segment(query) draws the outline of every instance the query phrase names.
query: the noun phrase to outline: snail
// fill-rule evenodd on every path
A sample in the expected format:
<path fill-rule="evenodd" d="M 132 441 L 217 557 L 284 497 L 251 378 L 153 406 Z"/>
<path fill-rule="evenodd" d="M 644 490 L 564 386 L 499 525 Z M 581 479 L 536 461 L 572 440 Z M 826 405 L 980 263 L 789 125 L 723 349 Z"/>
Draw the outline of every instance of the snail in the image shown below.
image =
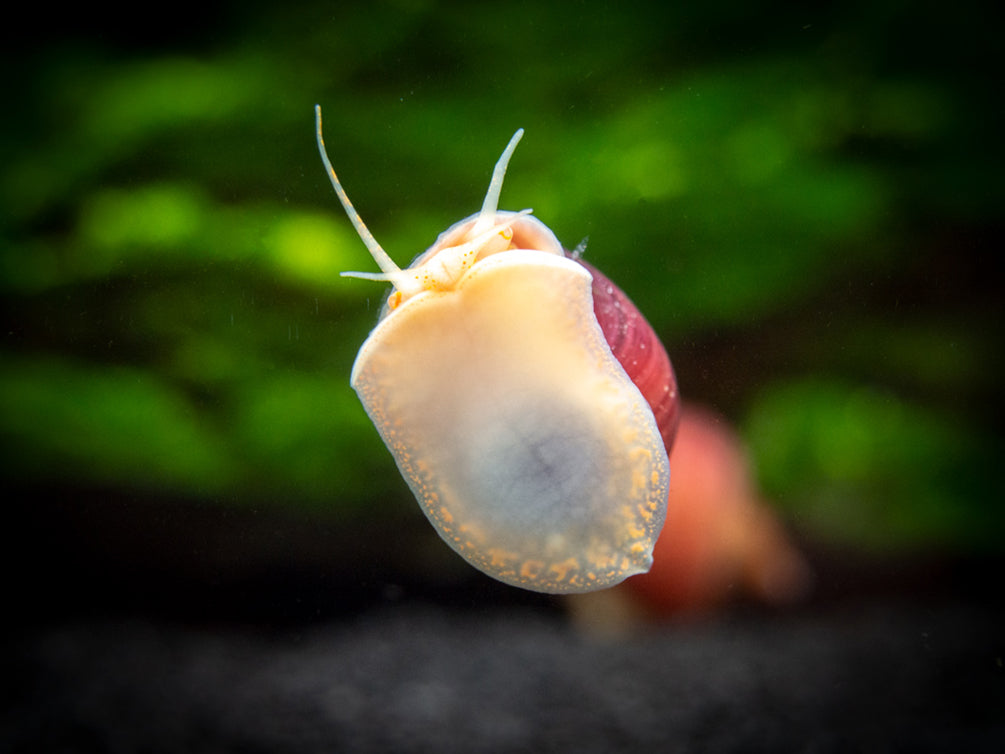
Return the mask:
<path fill-rule="evenodd" d="M 336 176 L 324 146 L 319 105 L 315 108 L 317 144 L 326 172 L 352 224 L 382 272 L 342 272 L 343 276 L 390 282 L 392 288 L 377 323 L 359 351 L 351 372 L 351 384 L 431 524 L 447 544 L 477 569 L 505 583 L 533 591 L 558 594 L 600 590 L 650 568 L 652 548 L 665 520 L 669 480 L 668 452 L 678 421 L 677 385 L 670 362 L 656 334 L 624 293 L 595 269 L 564 250 L 552 231 L 528 211 L 500 211 L 497 206 L 507 165 L 524 131 L 518 129 L 499 158 L 480 211 L 450 227 L 406 269 L 398 268 L 367 229 Z"/>

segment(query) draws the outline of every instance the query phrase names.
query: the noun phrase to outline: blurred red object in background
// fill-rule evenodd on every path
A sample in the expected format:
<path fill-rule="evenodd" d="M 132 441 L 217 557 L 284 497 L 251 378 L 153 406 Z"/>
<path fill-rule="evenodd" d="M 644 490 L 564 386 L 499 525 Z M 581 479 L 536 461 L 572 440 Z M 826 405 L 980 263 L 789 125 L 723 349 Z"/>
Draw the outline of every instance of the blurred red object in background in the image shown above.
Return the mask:
<path fill-rule="evenodd" d="M 607 591 L 575 596 L 569 603 L 575 620 L 586 627 L 615 630 L 674 616 L 702 615 L 742 597 L 774 605 L 792 603 L 807 594 L 811 580 L 811 569 L 772 510 L 759 496 L 743 443 L 725 420 L 709 410 L 686 404 L 670 458 L 671 472 L 667 519 L 654 550 L 654 564 L 648 573 L 634 576 Z"/>

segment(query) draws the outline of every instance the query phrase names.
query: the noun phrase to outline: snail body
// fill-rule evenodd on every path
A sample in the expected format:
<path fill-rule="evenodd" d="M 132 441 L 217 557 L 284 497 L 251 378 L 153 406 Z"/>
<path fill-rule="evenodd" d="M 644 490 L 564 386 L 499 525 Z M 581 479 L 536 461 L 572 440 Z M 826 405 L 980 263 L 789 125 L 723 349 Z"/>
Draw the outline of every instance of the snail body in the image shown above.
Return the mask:
<path fill-rule="evenodd" d="M 677 386 L 664 350 L 637 310 L 608 279 L 567 254 L 553 233 L 528 211 L 499 211 L 497 205 L 507 164 L 523 132 L 518 130 L 498 161 L 481 211 L 450 227 L 408 269 L 399 269 L 373 238 L 348 199 L 325 153 L 317 108 L 317 140 L 329 177 L 346 211 L 382 273 L 342 273 L 393 284 L 377 325 L 358 351 L 350 382 L 421 506 L 440 536 L 471 565 L 510 585 L 547 593 L 585 592 L 607 587 L 650 568 L 652 548 L 665 520 L 669 478 L 666 438 L 673 438 Z M 638 387 L 624 367 L 642 361 L 651 368 Z M 614 307 L 604 316 L 621 356 L 616 356 L 594 307 Z M 648 354 L 658 346 L 667 371 L 657 378 Z M 633 343 L 649 350 L 644 360 L 629 352 Z"/>

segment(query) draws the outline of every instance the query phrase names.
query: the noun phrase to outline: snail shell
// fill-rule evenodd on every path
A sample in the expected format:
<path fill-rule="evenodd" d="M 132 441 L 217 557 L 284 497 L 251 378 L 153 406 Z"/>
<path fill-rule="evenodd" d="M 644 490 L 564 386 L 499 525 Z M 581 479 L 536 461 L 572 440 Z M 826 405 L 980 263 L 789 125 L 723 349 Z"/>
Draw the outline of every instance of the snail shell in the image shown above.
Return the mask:
<path fill-rule="evenodd" d="M 497 164 L 481 211 L 452 226 L 407 269 L 399 269 L 368 231 L 343 190 L 325 153 L 317 107 L 317 140 L 325 167 L 344 208 L 382 272 L 342 274 L 390 282 L 393 287 L 376 326 L 362 346 L 352 369 L 351 384 L 425 513 L 442 538 L 469 563 L 494 578 L 525 589 L 551 593 L 585 592 L 607 587 L 650 568 L 652 549 L 665 518 L 669 479 L 666 437 L 672 440 L 676 419 L 676 385 L 668 358 L 652 330 L 623 293 L 595 270 L 568 256 L 552 232 L 527 211 L 498 211 L 497 205 L 506 168 L 523 130 L 514 135 Z M 638 367 L 638 386 L 625 370 Z"/>
<path fill-rule="evenodd" d="M 600 271 L 582 260 L 577 260 L 592 273 L 593 281 L 592 288 L 595 316 L 614 355 L 649 404 L 660 430 L 666 451 L 670 454 L 681 418 L 681 403 L 674 371 L 668 355 L 662 343 L 649 323 L 625 293 Z"/>

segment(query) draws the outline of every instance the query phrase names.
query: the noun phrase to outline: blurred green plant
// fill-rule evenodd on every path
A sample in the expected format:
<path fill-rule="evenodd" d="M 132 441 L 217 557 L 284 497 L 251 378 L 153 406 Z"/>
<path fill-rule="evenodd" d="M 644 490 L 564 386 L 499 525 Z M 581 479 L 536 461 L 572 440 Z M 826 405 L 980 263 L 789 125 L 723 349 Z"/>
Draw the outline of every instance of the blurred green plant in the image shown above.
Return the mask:
<path fill-rule="evenodd" d="M 996 551 L 1001 547 L 1000 534 L 1005 528 L 1005 513 L 994 484 L 988 484 L 987 473 L 1005 449 L 997 438 L 977 435 L 969 427 L 911 403 L 887 390 L 866 385 L 842 383 L 827 379 L 809 379 L 770 386 L 753 404 L 746 429 L 765 490 L 804 532 L 820 540 L 884 551 Z"/>

